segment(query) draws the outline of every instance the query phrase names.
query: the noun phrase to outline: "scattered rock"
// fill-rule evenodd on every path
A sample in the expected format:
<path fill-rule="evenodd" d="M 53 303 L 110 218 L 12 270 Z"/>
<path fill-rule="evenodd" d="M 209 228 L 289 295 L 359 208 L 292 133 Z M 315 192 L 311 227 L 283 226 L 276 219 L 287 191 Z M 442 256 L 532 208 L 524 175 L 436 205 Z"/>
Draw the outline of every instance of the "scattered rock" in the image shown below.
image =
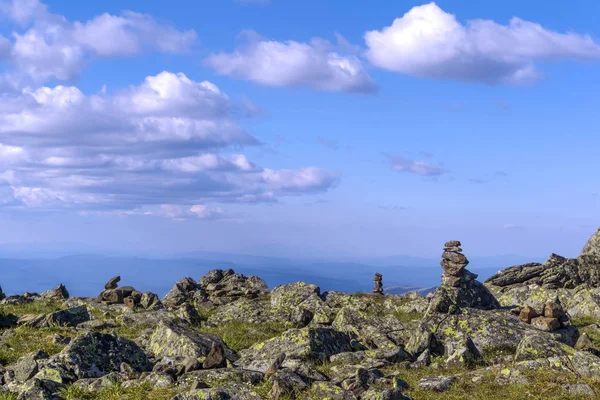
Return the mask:
<path fill-rule="evenodd" d="M 568 384 L 563 386 L 563 389 L 570 394 L 576 396 L 596 398 L 596 394 L 592 387 L 587 384 Z"/>
<path fill-rule="evenodd" d="M 265 376 L 268 377 L 275 374 L 281 367 L 286 358 L 286 354 L 285 353 L 281 353 L 273 362 L 270 367 L 269 367 L 265 373 Z"/>
<path fill-rule="evenodd" d="M 432 391 L 438 392 L 442 392 L 450 388 L 454 380 L 450 377 L 442 376 L 433 376 L 431 377 L 427 377 L 422 379 L 418 381 L 417 386 L 422 389 Z"/>
<path fill-rule="evenodd" d="M 202 368 L 206 369 L 217 368 L 222 368 L 227 365 L 227 361 L 225 357 L 223 346 L 217 342 L 212 342 L 211 348 L 208 354 L 204 360 L 202 364 Z"/>
<path fill-rule="evenodd" d="M 579 350 L 586 350 L 594 346 L 593 345 L 593 344 L 587 333 L 582 333 L 578 339 L 574 347 Z"/>
<path fill-rule="evenodd" d="M 519 319 L 524 322 L 529 324 L 530 322 L 531 324 L 532 319 L 538 317 L 539 315 L 532 307 L 526 306 L 524 307 L 523 307 L 519 313 Z"/>
<path fill-rule="evenodd" d="M 59 301 L 68 299 L 69 297 L 69 293 L 64 285 L 61 282 L 56 288 L 49 290 L 45 292 L 40 295 L 41 297 L 46 298 L 50 300 L 55 300 Z"/>
<path fill-rule="evenodd" d="M 531 325 L 535 328 L 543 331 L 550 332 L 557 330 L 562 326 L 558 320 L 559 319 L 554 318 L 540 317 L 536 317 L 531 320 Z"/>

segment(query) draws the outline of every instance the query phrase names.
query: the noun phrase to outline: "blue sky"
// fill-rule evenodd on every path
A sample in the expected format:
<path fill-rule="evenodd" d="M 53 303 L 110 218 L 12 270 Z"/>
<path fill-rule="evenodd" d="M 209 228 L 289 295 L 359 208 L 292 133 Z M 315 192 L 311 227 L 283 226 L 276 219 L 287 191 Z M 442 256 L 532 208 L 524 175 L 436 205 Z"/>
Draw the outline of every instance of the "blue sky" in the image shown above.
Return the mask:
<path fill-rule="evenodd" d="M 279 248 L 306 254 L 381 256 L 395 254 L 436 256 L 445 240 L 462 239 L 466 254 L 575 255 L 600 224 L 598 106 L 600 98 L 600 32 L 595 18 L 600 10 L 598 2 L 501 1 L 377 2 L 377 8 L 367 1 L 169 1 L 45 2 L 0 0 L 0 223 L 0 243 L 47 243 L 143 253 L 197 250 L 238 251 Z"/>

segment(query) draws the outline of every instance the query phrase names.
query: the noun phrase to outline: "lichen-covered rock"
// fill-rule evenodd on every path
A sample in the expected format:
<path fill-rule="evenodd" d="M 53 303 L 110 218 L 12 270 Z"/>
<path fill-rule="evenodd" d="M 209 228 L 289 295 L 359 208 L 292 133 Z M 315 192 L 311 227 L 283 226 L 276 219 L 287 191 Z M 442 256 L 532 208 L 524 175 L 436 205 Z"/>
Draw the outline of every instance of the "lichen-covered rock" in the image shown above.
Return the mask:
<path fill-rule="evenodd" d="M 155 357 L 159 359 L 165 357 L 199 358 L 206 357 L 209 353 L 214 342 L 223 347 L 225 358 L 230 361 L 238 360 L 237 354 L 223 343 L 222 339 L 216 336 L 198 331 L 181 324 L 173 322 L 163 322 L 161 321 L 149 340 L 147 348 Z"/>
<path fill-rule="evenodd" d="M 26 355 L 22 357 L 14 364 L 8 368 L 14 372 L 14 380 L 20 383 L 24 382 L 32 378 L 37 374 L 39 369 L 38 360 L 40 360 L 48 358 L 48 355 L 44 353 L 39 351 L 35 351 Z"/>
<path fill-rule="evenodd" d="M 581 255 L 577 258 L 566 258 L 553 253 L 545 263 L 531 263 L 510 267 L 500 271 L 484 282 L 491 287 L 496 287 L 498 291 L 504 292 L 516 287 L 535 285 L 548 289 L 566 288 L 571 289 L 583 285 L 594 287 L 600 287 L 600 260 L 598 243 L 600 235 L 600 229 L 585 246 Z"/>
<path fill-rule="evenodd" d="M 448 358 L 446 362 L 449 365 L 461 365 L 472 366 L 483 361 L 483 357 L 478 349 L 475 345 L 470 337 L 465 337 L 455 341 L 447 341 L 445 345 Z"/>
<path fill-rule="evenodd" d="M 515 361 L 533 360 L 543 358 L 568 356 L 570 354 L 574 354 L 575 350 L 564 344 L 556 341 L 545 335 L 533 334 L 526 336 L 520 341 L 515 353 Z"/>
<path fill-rule="evenodd" d="M 600 259 L 600 229 L 598 229 L 591 237 L 586 244 L 583 249 L 581 253 L 582 256 L 590 256 L 595 257 Z"/>
<path fill-rule="evenodd" d="M 220 368 L 216 369 L 204 369 L 187 372 L 177 379 L 180 385 L 191 385 L 193 382 L 200 381 L 211 387 L 216 387 L 221 385 L 225 382 L 239 382 L 251 384 L 258 384 L 263 378 L 264 374 L 260 372 L 238 368 Z"/>
<path fill-rule="evenodd" d="M 258 324 L 272 322 L 280 322 L 269 301 L 254 299 L 256 300 L 242 300 L 226 304 L 220 307 L 208 317 L 206 324 L 210 326 L 217 326 L 229 323 L 235 321 L 243 321 L 254 324 Z"/>
<path fill-rule="evenodd" d="M 447 313 L 463 308 L 475 308 L 487 310 L 500 308 L 500 304 L 491 292 L 481 283 L 475 280 L 463 281 L 457 283 L 453 286 L 443 284 L 434 291 L 427 312 L 430 313 L 434 312 Z"/>
<path fill-rule="evenodd" d="M 596 394 L 594 390 L 590 385 L 586 384 L 568 384 L 563 386 L 563 389 L 568 393 L 575 396 L 579 397 L 583 397 L 596 398 Z"/>
<path fill-rule="evenodd" d="M 156 311 L 151 311 L 140 313 L 129 313 L 118 316 L 117 321 L 126 326 L 139 329 L 146 328 L 154 328 L 161 323 L 169 323 L 177 321 L 177 316 L 166 310 L 158 310 Z"/>
<path fill-rule="evenodd" d="M 240 359 L 237 364 L 259 371 L 264 372 L 268 369 L 272 362 L 282 353 L 286 353 L 287 359 L 315 359 L 326 360 L 332 355 L 344 352 L 348 352 L 352 350 L 349 335 L 331 328 L 310 328 L 292 329 L 285 332 L 280 336 L 255 345 L 249 348 L 240 351 Z"/>
<path fill-rule="evenodd" d="M 242 383 L 233 383 L 215 388 L 191 390 L 189 392 L 180 394 L 172 398 L 171 400 L 213 400 L 217 399 L 222 400 L 230 399 L 241 400 L 263 400 L 263 398 L 255 392 L 248 386 Z"/>
<path fill-rule="evenodd" d="M 273 307 L 294 308 L 306 300 L 312 297 L 320 298 L 320 288 L 313 284 L 308 284 L 304 282 L 297 282 L 275 287 L 271 292 L 271 303 Z"/>
<path fill-rule="evenodd" d="M 163 299 L 162 302 L 169 307 L 177 307 L 185 302 L 190 299 L 198 292 L 202 293 L 200 287 L 193 279 L 188 277 L 181 280 L 176 283 Z"/>
<path fill-rule="evenodd" d="M 140 300 L 140 306 L 145 309 L 148 310 L 157 310 L 163 308 L 162 303 L 159 298 L 155 293 L 149 292 L 144 292 Z"/>
<path fill-rule="evenodd" d="M 96 332 L 90 332 L 82 336 L 73 339 L 69 345 L 58 355 L 57 359 L 62 363 L 70 367 L 79 378 L 99 377 L 114 371 L 119 371 L 122 363 L 126 363 L 130 365 L 134 371 L 140 372 L 147 371 L 152 367 L 145 353 L 137 344 L 132 341 L 119 336 L 115 336 Z"/>
<path fill-rule="evenodd" d="M 522 322 L 507 310 L 489 310 L 465 309 L 459 314 L 453 315 L 435 314 L 424 319 L 421 327 L 414 335 L 406 349 L 416 354 L 420 351 L 424 351 L 428 344 L 433 354 L 444 353 L 444 347 L 446 343 L 459 341 L 465 338 L 470 338 L 481 354 L 490 353 L 512 349 L 516 350 L 523 337 L 534 335 L 542 335 L 546 340 L 555 342 L 564 341 L 573 345 L 577 330 L 573 327 L 563 328 L 551 333 L 542 332 Z M 427 332 L 431 332 L 431 337 Z M 436 345 L 435 349 L 432 343 Z"/>
<path fill-rule="evenodd" d="M 40 296 L 47 299 L 52 300 L 65 300 L 69 298 L 69 293 L 64 285 L 61 283 L 55 288 L 47 291 L 41 294 Z"/>
<path fill-rule="evenodd" d="M 17 322 L 22 325 L 39 328 L 57 326 L 55 325 L 64 326 L 77 326 L 77 325 L 90 320 L 90 315 L 86 306 L 83 305 L 53 312 L 49 314 L 33 315 L 26 315 Z"/>
<path fill-rule="evenodd" d="M 417 385 L 420 389 L 438 392 L 442 392 L 450 388 L 454 380 L 452 377 L 442 376 L 433 376 L 431 377 L 427 377 L 422 379 L 418 381 Z"/>
<path fill-rule="evenodd" d="M 340 310 L 332 326 L 339 331 L 346 332 L 359 338 L 360 341 L 368 347 L 393 349 L 399 345 L 398 335 L 404 330 L 403 326 L 397 319 L 392 316 L 379 316 L 375 310 L 369 309 L 360 310 L 352 306 L 346 306 Z"/>
<path fill-rule="evenodd" d="M 310 391 L 312 398 L 318 399 L 337 400 L 357 400 L 357 398 L 351 391 L 347 391 L 336 385 L 330 382 L 316 382 L 311 385 Z"/>
<path fill-rule="evenodd" d="M 384 388 L 370 387 L 368 390 L 361 394 L 360 400 L 411 400 L 410 397 L 405 396 L 400 389 L 392 389 Z"/>

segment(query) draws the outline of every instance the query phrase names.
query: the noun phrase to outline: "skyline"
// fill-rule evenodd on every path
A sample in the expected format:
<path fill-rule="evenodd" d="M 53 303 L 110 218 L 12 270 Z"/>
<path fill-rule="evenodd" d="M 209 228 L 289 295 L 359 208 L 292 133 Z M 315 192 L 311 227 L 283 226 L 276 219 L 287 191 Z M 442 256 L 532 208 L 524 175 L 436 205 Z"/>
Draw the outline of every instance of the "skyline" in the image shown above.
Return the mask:
<path fill-rule="evenodd" d="M 436 257 L 446 239 L 462 240 L 466 255 L 575 255 L 600 224 L 598 137 L 596 109 L 600 95 L 600 30 L 592 17 L 600 5 L 588 0 L 569 7 L 541 2 L 480 4 L 473 2 L 383 2 L 374 10 L 366 2 L 312 1 L 292 4 L 279 1 L 173 1 L 169 8 L 156 2 L 110 1 L 94 4 L 0 0 L 0 224 L 0 247 L 18 243 L 62 243 L 132 252 L 236 251 L 280 246 L 281 250 L 350 256 L 381 256 L 399 254 Z"/>

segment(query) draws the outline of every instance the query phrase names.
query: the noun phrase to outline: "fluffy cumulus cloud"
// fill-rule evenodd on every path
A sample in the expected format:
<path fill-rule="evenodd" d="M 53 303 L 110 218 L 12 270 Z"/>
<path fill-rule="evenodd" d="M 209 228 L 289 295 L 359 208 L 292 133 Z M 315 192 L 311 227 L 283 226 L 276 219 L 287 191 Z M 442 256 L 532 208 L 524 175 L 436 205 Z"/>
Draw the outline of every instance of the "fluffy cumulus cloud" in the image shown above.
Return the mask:
<path fill-rule="evenodd" d="M 340 176 L 328 170 L 312 167 L 295 170 L 277 170 L 261 167 L 239 152 L 244 146 L 260 145 L 259 141 L 243 129 L 231 100 L 211 82 L 195 82 L 182 73 L 161 72 L 112 95 L 104 93 L 89 95 L 72 86 L 39 87 L 0 95 L 0 185 L 3 194 L 8 187 L 12 193 L 11 201 L 1 200 L 0 204 L 28 208 L 66 208 L 103 211 L 152 209 L 147 214 L 179 219 L 184 218 L 216 219 L 225 216 L 220 208 L 204 205 L 208 203 L 257 202 L 274 202 L 281 196 L 326 191 L 338 182 Z M 230 152 L 234 145 L 238 152 Z"/>
<path fill-rule="evenodd" d="M 419 77 L 473 81 L 495 84 L 499 83 L 520 84 L 529 83 L 541 76 L 535 66 L 536 62 L 566 59 L 587 60 L 600 58 L 600 45 L 588 36 L 574 33 L 561 33 L 548 30 L 538 24 L 513 17 L 507 25 L 502 25 L 490 20 L 473 20 L 463 24 L 458 21 L 455 16 L 442 10 L 434 2 L 425 5 L 414 7 L 402 17 L 395 19 L 392 25 L 379 30 L 370 31 L 365 34 L 367 49 L 365 56 L 373 65 L 388 70 Z"/>
<path fill-rule="evenodd" d="M 307 87 L 319 90 L 369 93 L 376 90 L 375 83 L 366 70 L 361 60 L 355 54 L 343 54 L 344 46 L 338 45 L 338 52 L 330 42 L 318 38 L 309 43 L 304 43 L 293 41 L 282 42 L 263 39 L 253 32 L 244 32 L 246 42 L 231 53 L 212 54 L 205 62 L 219 74 L 255 82 L 262 85 L 276 87 Z"/>
<path fill-rule="evenodd" d="M 410 173 L 427 177 L 436 177 L 448 172 L 441 167 L 437 166 L 425 161 L 413 160 L 402 157 L 390 155 L 391 154 L 384 154 L 388 162 L 391 169 L 398 172 Z"/>
<path fill-rule="evenodd" d="M 196 34 L 193 30 L 181 31 L 158 22 L 150 16 L 127 11 L 118 16 L 103 14 L 85 22 L 69 21 L 63 16 L 51 13 L 45 5 L 36 0 L 0 0 L 0 15 L 13 21 L 23 31 L 13 32 L 11 40 L 0 36 L 0 59 L 6 58 L 14 68 L 8 74 L 13 81 L 27 80 L 38 83 L 51 79 L 70 80 L 78 76 L 86 62 L 95 57 L 134 56 L 146 51 L 156 51 L 170 53 L 185 53 L 196 39 Z"/>

